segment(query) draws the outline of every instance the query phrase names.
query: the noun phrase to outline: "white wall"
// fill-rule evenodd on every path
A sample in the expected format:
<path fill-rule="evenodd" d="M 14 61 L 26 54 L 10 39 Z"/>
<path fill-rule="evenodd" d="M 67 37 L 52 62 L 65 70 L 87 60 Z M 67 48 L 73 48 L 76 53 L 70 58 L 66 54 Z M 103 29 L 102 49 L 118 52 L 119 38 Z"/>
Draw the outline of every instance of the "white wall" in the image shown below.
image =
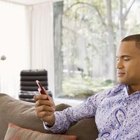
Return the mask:
<path fill-rule="evenodd" d="M 26 10 L 24 6 L 14 5 L 15 4 L 10 4 L 3 2 L 0 1 L 0 20 L 1 18 L 0 25 L 0 58 L 3 54 L 4 55 L 6 56 L 6 60 L 2 61 L 1 59 L 0 62 L 0 91 L 5 93 L 10 94 L 15 97 L 18 94 L 19 90 L 19 73 L 21 69 L 29 68 L 29 45 L 28 34 L 26 18 Z"/>

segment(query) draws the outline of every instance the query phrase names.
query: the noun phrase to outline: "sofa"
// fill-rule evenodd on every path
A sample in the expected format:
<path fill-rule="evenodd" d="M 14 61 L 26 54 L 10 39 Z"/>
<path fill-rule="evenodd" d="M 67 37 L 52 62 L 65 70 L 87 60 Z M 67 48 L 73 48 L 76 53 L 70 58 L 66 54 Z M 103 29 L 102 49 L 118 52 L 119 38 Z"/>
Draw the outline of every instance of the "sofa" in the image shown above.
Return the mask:
<path fill-rule="evenodd" d="M 68 131 L 63 134 L 54 134 L 48 130 L 44 130 L 43 125 L 41 120 L 36 116 L 35 111 L 34 103 L 23 101 L 13 98 L 10 96 L 6 94 L 0 93 L 0 128 L 1 126 L 0 133 L 0 140 L 93 140 L 97 139 L 98 133 L 94 119 L 95 118 L 84 119 L 79 121 L 71 126 Z M 70 106 L 65 104 L 64 104 L 60 104 L 56 106 L 56 110 L 62 110 Z"/>

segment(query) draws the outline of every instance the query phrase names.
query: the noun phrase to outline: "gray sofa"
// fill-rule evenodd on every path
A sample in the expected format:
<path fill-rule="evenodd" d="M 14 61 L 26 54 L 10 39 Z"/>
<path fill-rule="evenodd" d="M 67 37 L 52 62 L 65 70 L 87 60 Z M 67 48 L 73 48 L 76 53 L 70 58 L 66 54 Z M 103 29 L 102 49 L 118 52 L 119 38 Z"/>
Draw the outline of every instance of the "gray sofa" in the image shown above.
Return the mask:
<path fill-rule="evenodd" d="M 36 117 L 34 107 L 34 103 L 27 102 L 19 100 L 13 98 L 8 95 L 0 93 L 0 128 L 1 126 L 0 133 L 0 140 L 8 140 L 7 136 L 5 139 L 5 135 L 7 135 L 7 130 L 9 122 L 10 123 L 12 123 L 22 128 L 25 128 L 29 130 L 32 130 L 43 133 L 44 134 L 48 134 L 52 133 L 44 129 L 42 123 L 42 121 Z M 89 118 L 91 119 L 85 119 L 78 122 L 70 127 L 68 131 L 64 134 L 62 135 L 75 135 L 77 138 L 77 140 L 95 140 L 97 137 L 98 133 L 95 122 L 94 123 L 94 118 Z M 68 105 L 62 104 L 56 106 L 56 110 L 62 110 L 69 106 Z M 50 134 L 52 135 L 50 136 L 55 135 L 55 137 L 49 137 L 49 139 L 47 140 L 58 140 L 56 136 L 60 134 Z M 32 140 L 31 136 L 30 139 L 31 140 Z"/>

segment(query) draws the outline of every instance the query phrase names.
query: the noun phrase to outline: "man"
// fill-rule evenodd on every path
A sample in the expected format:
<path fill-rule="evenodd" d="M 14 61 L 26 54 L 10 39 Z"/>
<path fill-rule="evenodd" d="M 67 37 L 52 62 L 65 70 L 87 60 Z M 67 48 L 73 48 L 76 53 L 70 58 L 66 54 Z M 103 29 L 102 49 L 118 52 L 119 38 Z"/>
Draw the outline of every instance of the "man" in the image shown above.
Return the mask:
<path fill-rule="evenodd" d="M 135 35 L 131 35 L 126 37 L 122 40 L 119 48 L 117 52 L 117 57 L 116 62 L 118 85 L 111 89 L 102 92 L 97 94 L 90 97 L 84 102 L 80 105 L 76 107 L 71 107 L 61 112 L 55 112 L 54 104 L 50 97 L 47 97 L 47 95 L 39 95 L 35 97 L 36 103 L 36 112 L 38 117 L 44 121 L 44 128 L 49 129 L 55 133 L 58 133 L 66 131 L 69 128 L 70 124 L 81 119 L 95 116 L 96 124 L 99 132 L 98 139 L 113 140 L 140 140 L 140 34 Z"/>

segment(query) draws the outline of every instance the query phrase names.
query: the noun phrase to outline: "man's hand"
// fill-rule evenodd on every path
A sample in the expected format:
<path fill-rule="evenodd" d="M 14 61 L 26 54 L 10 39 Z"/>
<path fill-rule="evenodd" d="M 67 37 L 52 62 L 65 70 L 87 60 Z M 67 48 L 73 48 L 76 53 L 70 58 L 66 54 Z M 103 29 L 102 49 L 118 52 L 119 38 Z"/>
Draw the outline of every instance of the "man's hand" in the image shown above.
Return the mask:
<path fill-rule="evenodd" d="M 55 118 L 54 114 L 55 110 L 55 105 L 51 97 L 47 95 L 38 94 L 40 95 L 36 95 L 34 96 L 35 104 L 36 114 L 38 118 L 39 118 L 43 121 L 48 123 L 49 126 L 53 126 L 55 122 Z"/>

